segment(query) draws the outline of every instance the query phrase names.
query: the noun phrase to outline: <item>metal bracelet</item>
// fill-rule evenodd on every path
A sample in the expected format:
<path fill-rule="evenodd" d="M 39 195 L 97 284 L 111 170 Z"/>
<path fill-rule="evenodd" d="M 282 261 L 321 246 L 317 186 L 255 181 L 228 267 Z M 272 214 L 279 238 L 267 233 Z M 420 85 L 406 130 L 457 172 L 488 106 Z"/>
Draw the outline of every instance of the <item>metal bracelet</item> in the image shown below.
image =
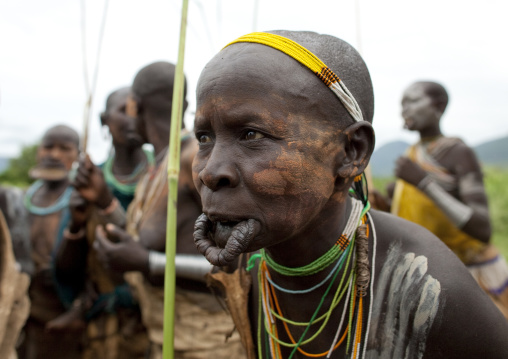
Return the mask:
<path fill-rule="evenodd" d="M 473 214 L 473 210 L 468 206 L 458 200 L 447 192 L 436 183 L 432 181 L 428 182 L 423 189 L 423 190 L 427 196 L 431 198 L 434 202 L 458 228 L 462 228 L 469 220 Z"/>
<path fill-rule="evenodd" d="M 425 187 L 431 182 L 432 182 L 432 177 L 430 175 L 426 175 L 417 185 L 417 188 L 421 190 L 422 191 L 424 191 Z"/>
<path fill-rule="evenodd" d="M 160 252 L 151 250 L 149 252 L 148 265 L 149 263 L 149 271 L 151 275 L 163 275 L 165 271 L 166 259 L 165 253 Z"/>
<path fill-rule="evenodd" d="M 175 258 L 176 276 L 182 278 L 199 281 L 206 282 L 205 276 L 213 267 L 204 256 L 200 255 L 178 254 Z"/>
<path fill-rule="evenodd" d="M 213 267 L 206 259 L 206 258 L 200 255 L 176 254 L 175 261 L 176 277 L 205 282 L 205 276 Z M 165 270 L 166 260 L 165 253 L 154 251 L 149 251 L 149 269 L 151 275 L 163 275 Z"/>

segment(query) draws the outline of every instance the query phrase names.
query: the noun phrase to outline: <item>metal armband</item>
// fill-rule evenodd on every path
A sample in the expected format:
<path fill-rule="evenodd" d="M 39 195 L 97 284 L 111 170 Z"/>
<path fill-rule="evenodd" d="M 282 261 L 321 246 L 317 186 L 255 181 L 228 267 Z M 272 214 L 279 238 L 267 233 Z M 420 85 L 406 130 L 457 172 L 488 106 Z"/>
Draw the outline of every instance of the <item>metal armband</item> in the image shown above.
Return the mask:
<path fill-rule="evenodd" d="M 176 254 L 175 261 L 176 277 L 205 282 L 205 276 L 213 267 L 206 259 L 206 258 L 200 255 L 196 255 Z M 149 251 L 149 269 L 151 275 L 163 275 L 165 271 L 166 259 L 165 253 L 154 251 Z"/>
<path fill-rule="evenodd" d="M 427 176 L 418 184 L 418 188 L 422 190 L 447 216 L 458 228 L 462 228 L 469 220 L 473 214 L 473 210 L 468 206 L 455 198 L 447 192 L 441 187 Z"/>
<path fill-rule="evenodd" d="M 213 267 L 204 256 L 200 255 L 177 254 L 175 260 L 176 273 L 177 277 L 179 277 L 187 279 L 205 282 L 205 276 Z"/>
<path fill-rule="evenodd" d="M 148 263 L 149 265 L 149 271 L 151 275 L 163 275 L 165 271 L 166 259 L 165 253 L 150 250 L 149 253 Z"/>

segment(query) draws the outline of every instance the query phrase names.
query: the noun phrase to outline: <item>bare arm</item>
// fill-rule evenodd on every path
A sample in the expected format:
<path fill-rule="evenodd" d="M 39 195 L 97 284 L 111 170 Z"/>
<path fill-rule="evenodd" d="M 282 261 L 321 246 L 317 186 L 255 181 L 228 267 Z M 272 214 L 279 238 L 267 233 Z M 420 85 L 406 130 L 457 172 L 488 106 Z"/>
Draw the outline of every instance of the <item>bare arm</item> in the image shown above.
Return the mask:
<path fill-rule="evenodd" d="M 135 242 L 128 234 L 116 228 L 114 236 L 118 239 L 118 243 L 105 242 L 105 236 L 98 233 L 99 240 L 96 248 L 99 252 L 102 259 L 110 268 L 122 272 L 132 270 L 140 271 L 154 284 L 163 284 L 163 270 L 165 263 L 166 230 L 167 210 L 167 188 L 151 205 L 145 214 L 145 218 L 139 227 L 139 242 Z M 191 163 L 197 146 L 194 140 L 182 149 L 181 160 L 181 167 L 178 188 L 177 243 L 177 253 L 198 254 L 193 241 L 194 222 L 201 212 L 201 204 L 192 181 Z"/>
<path fill-rule="evenodd" d="M 463 225 L 462 230 L 473 237 L 485 242 L 489 241 L 492 233 L 488 205 L 488 201 L 483 181 L 483 176 L 477 159 L 474 153 L 471 149 L 464 145 L 459 147 L 455 150 L 459 153 L 453 154 L 455 158 L 461 158 L 457 162 L 457 173 L 459 180 L 459 200 L 472 209 L 472 214 L 469 220 Z"/>
<path fill-rule="evenodd" d="M 63 233 L 63 239 L 55 258 L 55 266 L 56 274 L 59 279 L 67 283 L 71 283 L 78 278 L 80 278 L 84 275 L 88 251 L 88 243 L 86 239 L 86 224 L 89 217 L 89 205 L 79 194 L 75 189 L 71 195 L 69 203 L 69 209 L 71 214 L 71 218 L 68 226 Z"/>

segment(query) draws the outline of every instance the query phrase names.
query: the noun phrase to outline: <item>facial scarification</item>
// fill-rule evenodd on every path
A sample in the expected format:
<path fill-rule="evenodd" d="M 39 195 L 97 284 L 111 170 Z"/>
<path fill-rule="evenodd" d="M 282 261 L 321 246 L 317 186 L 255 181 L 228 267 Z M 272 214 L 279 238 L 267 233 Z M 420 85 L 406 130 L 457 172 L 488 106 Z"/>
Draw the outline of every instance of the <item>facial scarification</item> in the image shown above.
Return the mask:
<path fill-rule="evenodd" d="M 277 158 L 271 165 L 270 169 L 260 171 L 254 174 L 253 178 L 259 189 L 267 194 L 273 194 L 295 196 L 299 196 L 305 193 L 311 195 L 317 199 L 326 199 L 330 196 L 332 189 L 333 177 L 321 168 L 316 168 L 314 161 L 305 156 L 305 151 L 283 150 Z M 319 179 L 323 177 L 327 177 L 328 181 L 317 181 L 317 184 L 324 184 L 311 187 L 305 185 L 309 178 Z"/>
<path fill-rule="evenodd" d="M 342 134 L 316 99 L 314 86 L 323 86 L 313 74 L 302 69 L 295 73 L 293 60 L 282 55 L 279 61 L 263 61 L 263 57 L 275 55 L 270 48 L 260 47 L 254 56 L 245 56 L 249 48 L 242 51 L 246 63 L 240 63 L 237 56 L 230 62 L 224 61 L 228 56 L 218 57 L 207 65 L 201 77 L 197 92 L 198 105 L 194 130 L 201 146 L 193 162 L 193 178 L 202 200 L 204 214 L 196 222 L 194 238 L 198 249 L 214 265 L 224 265 L 234 260 L 240 253 L 253 251 L 289 240 L 296 240 L 310 234 L 328 216 L 327 207 L 330 202 L 344 201 L 346 196 L 339 196 L 335 186 L 337 156 L 344 150 L 338 144 Z M 309 88 L 289 91 L 310 82 Z M 225 68 L 224 63 L 232 65 Z"/>
<path fill-rule="evenodd" d="M 261 191 L 269 195 L 282 195 L 286 192 L 287 182 L 284 177 L 278 169 L 267 169 L 254 174 L 254 180 L 257 185 Z"/>

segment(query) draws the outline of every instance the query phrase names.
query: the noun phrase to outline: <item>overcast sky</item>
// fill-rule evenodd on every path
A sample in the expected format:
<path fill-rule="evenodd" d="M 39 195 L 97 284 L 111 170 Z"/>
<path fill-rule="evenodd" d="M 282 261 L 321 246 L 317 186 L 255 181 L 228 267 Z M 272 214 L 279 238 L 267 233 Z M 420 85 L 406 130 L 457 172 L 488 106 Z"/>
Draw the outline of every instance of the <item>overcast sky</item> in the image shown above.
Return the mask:
<path fill-rule="evenodd" d="M 333 35 L 348 41 L 362 53 L 371 73 L 376 99 L 374 123 L 377 137 L 377 147 L 394 140 L 416 141 L 416 135 L 403 130 L 400 114 L 400 99 L 404 88 L 414 81 L 423 79 L 441 82 L 449 90 L 450 104 L 443 120 L 443 132 L 461 137 L 472 146 L 508 134 L 508 0 L 469 1 L 465 0 L 358 0 L 303 1 L 261 0 L 190 0 L 187 39 L 185 70 L 188 79 L 190 107 L 186 115 L 186 123 L 192 127 L 195 104 L 195 86 L 201 70 L 209 59 L 231 40 L 249 32 L 278 29 L 304 30 Z M 0 156 L 18 155 L 21 146 L 36 142 L 48 127 L 61 123 L 69 124 L 81 133 L 85 95 L 81 45 L 80 0 L 2 0 L 0 4 Z M 160 60 L 176 62 L 180 21 L 181 0 L 110 0 L 95 98 L 92 111 L 89 151 L 96 162 L 103 161 L 110 146 L 101 131 L 98 116 L 103 109 L 106 96 L 113 90 L 130 84 L 137 71 L 146 64 Z M 89 72 L 93 73 L 104 0 L 86 0 L 86 30 Z"/>

